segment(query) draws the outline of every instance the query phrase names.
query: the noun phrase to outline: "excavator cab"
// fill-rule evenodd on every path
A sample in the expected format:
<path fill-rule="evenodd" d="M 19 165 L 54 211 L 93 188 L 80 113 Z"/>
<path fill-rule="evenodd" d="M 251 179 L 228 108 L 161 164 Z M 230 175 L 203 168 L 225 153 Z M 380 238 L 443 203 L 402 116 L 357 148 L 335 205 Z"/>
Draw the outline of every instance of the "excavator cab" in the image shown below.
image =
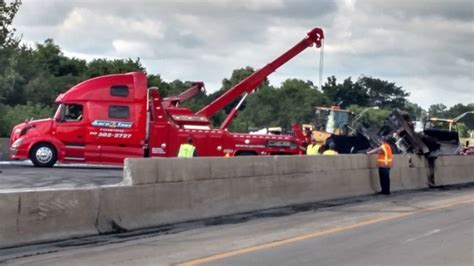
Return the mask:
<path fill-rule="evenodd" d="M 324 144 L 323 149 L 327 146 L 329 142 L 333 142 L 336 147 L 336 151 L 341 154 L 357 153 L 364 152 L 371 147 L 367 137 L 356 132 L 351 126 L 354 119 L 354 115 L 350 110 L 342 109 L 336 105 L 329 107 L 316 107 L 315 114 L 314 128 L 312 130 L 312 137 L 320 144 Z"/>
<path fill-rule="evenodd" d="M 315 137 L 318 142 L 324 142 L 331 134 L 338 135 L 348 135 L 349 131 L 349 126 L 351 123 L 353 114 L 350 110 L 341 109 L 337 106 L 333 106 L 329 108 L 325 107 L 316 107 L 315 116 L 315 126 L 313 132 L 313 137 Z"/>

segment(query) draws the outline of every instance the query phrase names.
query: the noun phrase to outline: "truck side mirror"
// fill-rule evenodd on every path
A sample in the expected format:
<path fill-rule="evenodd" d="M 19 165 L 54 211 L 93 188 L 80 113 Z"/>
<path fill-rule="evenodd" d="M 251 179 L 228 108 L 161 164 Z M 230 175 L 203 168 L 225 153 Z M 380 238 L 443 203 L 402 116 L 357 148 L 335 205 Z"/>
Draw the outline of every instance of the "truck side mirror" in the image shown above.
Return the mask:
<path fill-rule="evenodd" d="M 61 113 L 61 114 L 55 117 L 55 121 L 59 123 L 63 122 L 65 121 L 64 114 L 65 113 Z"/>

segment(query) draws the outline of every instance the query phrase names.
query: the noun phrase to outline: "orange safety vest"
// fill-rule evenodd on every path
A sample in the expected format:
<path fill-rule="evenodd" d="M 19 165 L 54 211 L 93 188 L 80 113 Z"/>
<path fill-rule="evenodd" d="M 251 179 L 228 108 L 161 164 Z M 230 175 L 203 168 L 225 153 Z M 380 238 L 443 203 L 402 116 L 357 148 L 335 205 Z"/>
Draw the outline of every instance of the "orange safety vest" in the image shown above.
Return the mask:
<path fill-rule="evenodd" d="M 378 154 L 377 160 L 378 164 L 378 167 L 389 168 L 393 167 L 392 166 L 392 162 L 393 158 L 392 150 L 389 144 L 384 143 L 381 146 L 383 153 Z"/>

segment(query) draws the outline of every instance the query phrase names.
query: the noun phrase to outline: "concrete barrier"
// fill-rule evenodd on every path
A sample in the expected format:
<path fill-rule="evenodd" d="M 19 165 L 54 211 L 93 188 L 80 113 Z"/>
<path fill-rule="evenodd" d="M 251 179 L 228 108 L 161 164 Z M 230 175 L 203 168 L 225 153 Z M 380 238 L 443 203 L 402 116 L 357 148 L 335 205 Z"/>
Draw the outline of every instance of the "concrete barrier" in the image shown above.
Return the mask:
<path fill-rule="evenodd" d="M 90 235 L 98 233 L 96 226 L 99 204 L 99 188 L 93 189 L 70 189 L 52 190 L 0 192 L 0 247 L 11 246 L 34 242 L 50 241 L 54 239 L 60 239 L 78 236 Z"/>
<path fill-rule="evenodd" d="M 474 156 L 442 156 L 435 160 L 435 180 L 437 185 L 444 185 L 459 184 L 469 182 L 474 182 Z"/>
<path fill-rule="evenodd" d="M 0 138 L 0 161 L 9 160 L 9 138 Z"/>
<path fill-rule="evenodd" d="M 375 158 L 364 155 L 340 155 L 335 157 L 331 156 L 277 156 L 257 157 L 213 158 L 185 159 L 175 158 L 128 159 L 125 166 L 128 183 L 131 187 L 104 189 L 100 209 L 103 210 L 99 219 L 100 230 L 106 232 L 112 230 L 112 224 L 118 224 L 121 228 L 134 229 L 181 221 L 205 218 L 269 208 L 316 201 L 369 194 L 379 191 L 379 181 Z M 414 189 L 427 187 L 427 172 L 426 165 L 422 157 L 395 156 L 392 174 L 392 190 Z"/>
<path fill-rule="evenodd" d="M 357 155 L 340 155 L 336 156 L 282 156 L 182 159 L 176 158 L 126 159 L 123 185 L 85 189 L 45 189 L 30 191 L 0 191 L 0 248 L 5 247 L 78 236 L 113 232 L 119 229 L 129 230 L 232 214 L 288 205 L 369 194 L 379 191 L 378 172 L 375 161 L 375 156 Z M 393 191 L 399 190 L 425 188 L 429 171 L 426 160 L 422 157 L 397 155 L 394 159 L 394 166 L 391 172 L 391 186 Z M 435 176 L 436 182 L 441 185 L 474 182 L 474 156 L 446 156 L 437 160 Z"/>

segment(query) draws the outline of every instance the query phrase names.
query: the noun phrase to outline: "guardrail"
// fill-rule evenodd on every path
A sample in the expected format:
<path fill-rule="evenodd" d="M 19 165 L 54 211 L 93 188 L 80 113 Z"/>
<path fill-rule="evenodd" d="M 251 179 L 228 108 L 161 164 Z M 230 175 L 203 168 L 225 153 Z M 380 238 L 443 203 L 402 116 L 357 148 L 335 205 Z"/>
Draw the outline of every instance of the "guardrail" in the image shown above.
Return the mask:
<path fill-rule="evenodd" d="M 340 155 L 336 156 L 279 156 L 216 158 L 199 158 L 183 159 L 177 158 L 127 159 L 124 168 L 124 180 L 120 185 L 94 188 L 70 189 L 44 189 L 0 191 L 0 247 L 5 247 L 96 234 L 113 232 L 118 228 L 129 230 L 269 208 L 373 193 L 379 190 L 378 173 L 375 163 L 375 157 L 363 155 Z M 427 161 L 421 157 L 396 155 L 394 159 L 394 167 L 391 173 L 391 187 L 393 191 L 399 190 L 425 188 L 429 171 Z M 446 156 L 438 159 L 435 175 L 435 181 L 442 185 L 474 182 L 473 166 L 474 156 Z"/>

